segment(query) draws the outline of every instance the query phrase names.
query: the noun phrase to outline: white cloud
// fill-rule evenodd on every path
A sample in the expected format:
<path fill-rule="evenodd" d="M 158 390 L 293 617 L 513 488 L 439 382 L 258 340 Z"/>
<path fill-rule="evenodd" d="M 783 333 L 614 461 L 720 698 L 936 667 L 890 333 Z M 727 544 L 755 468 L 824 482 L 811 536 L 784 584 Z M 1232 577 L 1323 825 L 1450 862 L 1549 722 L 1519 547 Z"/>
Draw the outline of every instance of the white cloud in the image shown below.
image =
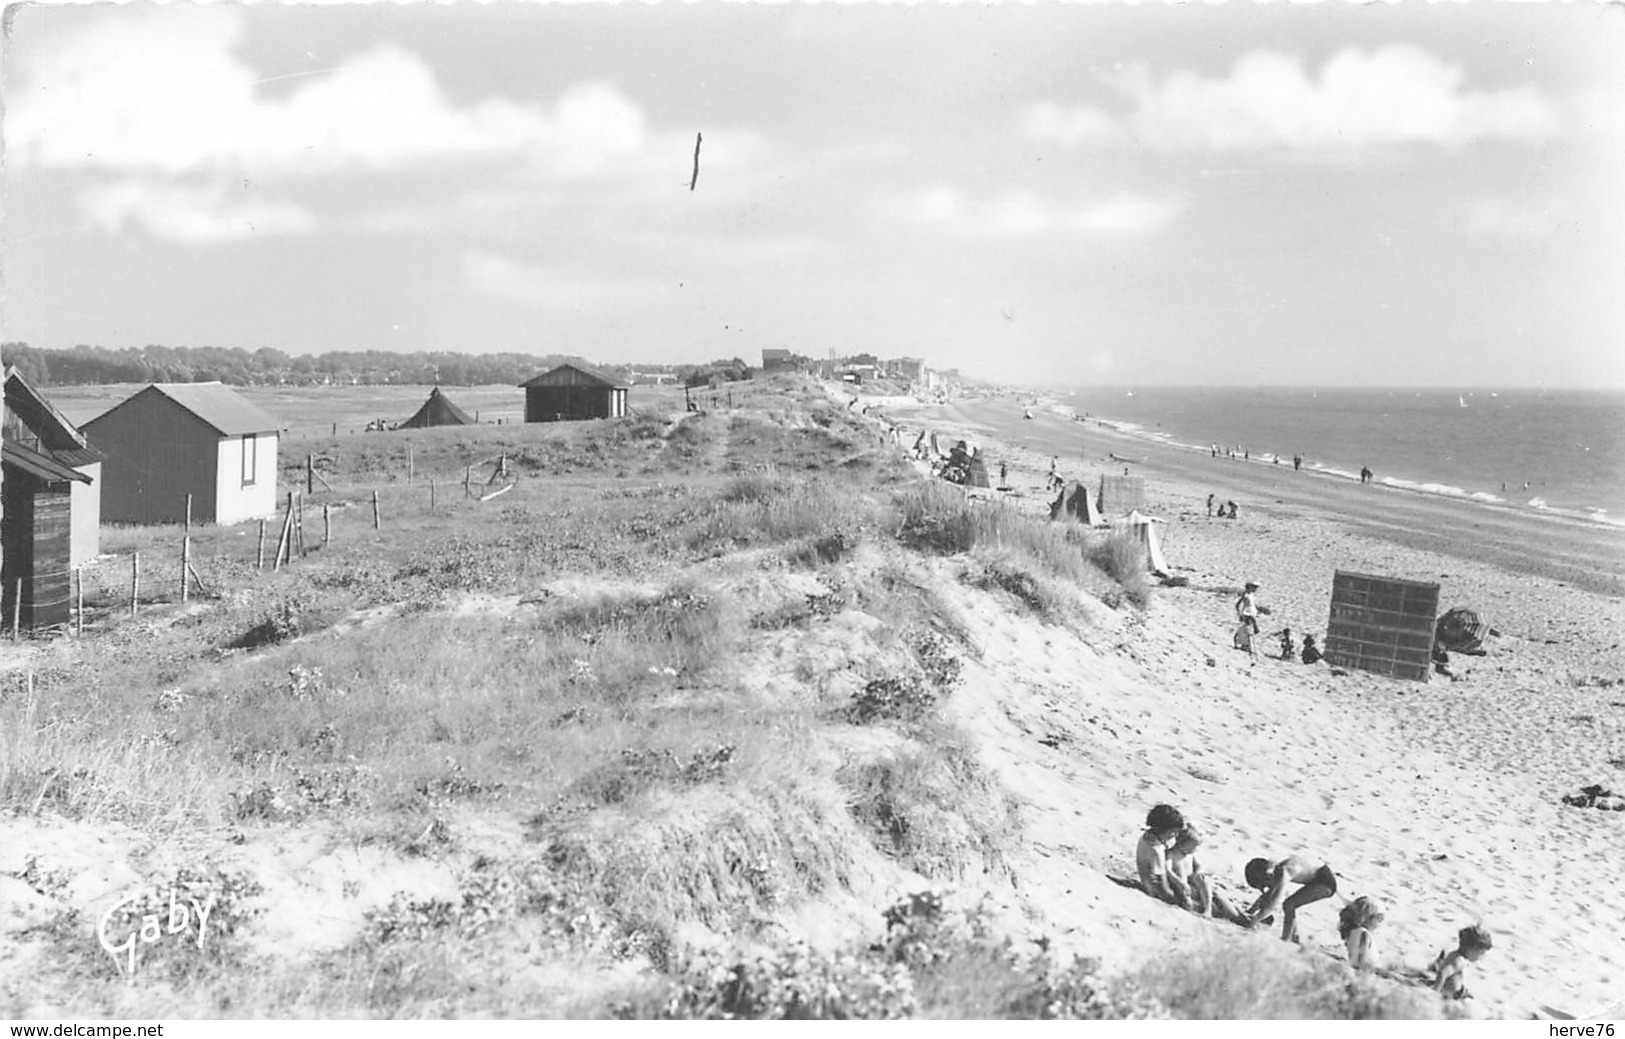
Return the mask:
<path fill-rule="evenodd" d="M 918 221 L 939 225 L 958 233 L 999 237 L 1032 235 L 1061 231 L 1098 235 L 1130 235 L 1160 231 L 1174 221 L 1184 209 L 1178 199 L 1125 192 L 1107 198 L 1062 204 L 1051 203 L 1024 192 L 1008 192 L 990 199 L 968 200 L 946 187 L 932 187 L 919 195 L 910 210 Z"/>
<path fill-rule="evenodd" d="M 304 209 L 288 203 L 250 197 L 233 197 L 223 185 L 212 186 L 156 185 L 135 180 L 85 189 L 78 197 L 80 208 L 92 225 L 110 234 L 120 234 L 128 224 L 138 226 L 157 238 L 185 244 L 207 244 L 310 232 L 317 226 L 314 217 Z"/>
<path fill-rule="evenodd" d="M 1038 139 L 1068 144 L 1124 138 L 1165 150 L 1202 149 L 1221 151 L 1282 148 L 1301 154 L 1343 152 L 1380 146 L 1424 144 L 1454 149 L 1487 138 L 1536 144 L 1559 132 L 1563 109 L 1530 86 L 1492 91 L 1469 90 L 1463 71 L 1414 46 L 1394 44 L 1369 52 L 1349 47 L 1332 56 L 1316 73 L 1307 72 L 1299 58 L 1263 49 L 1244 54 L 1225 77 L 1216 78 L 1178 69 L 1157 78 L 1146 65 L 1135 66 L 1109 78 L 1107 83 L 1132 104 L 1114 123 L 1094 107 L 1062 108 L 1049 101 L 1030 108 L 1022 120 L 1023 131 Z"/>
<path fill-rule="evenodd" d="M 561 310 L 573 310 L 603 306 L 624 297 L 623 292 L 631 286 L 590 277 L 560 267 L 529 262 L 489 250 L 469 249 L 459 254 L 459 267 L 464 286 L 474 293 L 499 300 Z"/>
<path fill-rule="evenodd" d="M 1526 241 L 1548 237 L 1569 219 L 1569 208 L 1561 198 L 1527 201 L 1515 201 L 1498 197 L 1483 197 L 1466 202 L 1454 216 L 1453 223 L 1470 237 L 1495 239 L 1507 241 Z"/>
<path fill-rule="evenodd" d="M 242 33 L 239 16 L 228 9 L 194 9 L 180 15 L 109 18 L 47 54 L 24 50 L 8 84 L 7 142 L 10 161 L 25 165 L 181 173 L 243 168 L 317 174 L 353 166 L 379 169 L 444 155 L 527 153 L 563 172 L 593 171 L 609 159 L 634 153 L 646 142 L 641 110 L 607 83 L 585 83 L 569 89 L 551 106 L 524 105 L 498 95 L 459 107 L 446 96 L 430 67 L 415 54 L 387 44 L 345 58 L 337 66 L 301 75 L 286 93 L 271 97 L 262 85 L 267 79 L 237 56 Z"/>

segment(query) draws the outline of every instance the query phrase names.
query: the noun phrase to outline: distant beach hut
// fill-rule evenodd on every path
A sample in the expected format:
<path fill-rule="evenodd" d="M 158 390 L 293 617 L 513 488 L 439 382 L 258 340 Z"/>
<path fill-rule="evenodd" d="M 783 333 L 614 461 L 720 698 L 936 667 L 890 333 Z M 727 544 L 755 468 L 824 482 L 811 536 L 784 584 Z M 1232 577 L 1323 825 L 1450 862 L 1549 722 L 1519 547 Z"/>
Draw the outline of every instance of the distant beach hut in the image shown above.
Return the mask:
<path fill-rule="evenodd" d="M 179 523 L 185 519 L 187 495 L 191 496 L 192 520 L 227 524 L 275 515 L 279 421 L 219 382 L 152 384 L 81 427 L 92 445 L 104 455 L 101 503 L 103 521 L 123 523 Z"/>
<path fill-rule="evenodd" d="M 3 521 L 0 525 L 0 535 L 3 539 L 3 564 L 0 568 L 0 607 L 7 627 L 15 616 L 18 628 L 35 629 L 68 623 L 69 615 L 71 552 L 70 487 L 80 483 L 90 485 L 90 477 L 54 459 L 50 453 L 7 438 L 0 447 L 3 470 Z"/>
<path fill-rule="evenodd" d="M 1105 522 L 1102 518 L 1092 493 L 1084 484 L 1074 480 L 1052 506 L 1051 519 L 1058 519 L 1065 515 L 1091 527 L 1105 526 Z"/>
<path fill-rule="evenodd" d="M 439 387 L 435 387 L 419 410 L 411 417 L 402 423 L 400 428 L 425 428 L 435 426 L 462 425 L 474 425 L 475 420 L 443 394 Z"/>
<path fill-rule="evenodd" d="M 626 417 L 629 387 L 601 371 L 584 364 L 564 363 L 519 385 L 525 390 L 525 419 L 526 423 Z"/>
<path fill-rule="evenodd" d="M 70 545 L 70 566 L 78 566 L 96 557 L 99 551 L 100 483 L 103 455 L 90 445 L 84 434 L 31 385 L 15 368 L 7 368 L 5 376 L 5 440 L 25 445 L 84 476 L 85 480 L 72 480 L 69 485 Z"/>

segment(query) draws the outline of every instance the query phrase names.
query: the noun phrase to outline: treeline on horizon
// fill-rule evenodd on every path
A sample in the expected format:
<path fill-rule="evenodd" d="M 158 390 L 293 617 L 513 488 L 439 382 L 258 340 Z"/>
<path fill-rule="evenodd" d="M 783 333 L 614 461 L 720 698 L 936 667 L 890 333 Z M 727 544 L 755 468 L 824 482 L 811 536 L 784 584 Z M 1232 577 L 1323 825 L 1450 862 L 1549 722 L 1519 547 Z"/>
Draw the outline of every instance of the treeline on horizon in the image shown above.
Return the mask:
<path fill-rule="evenodd" d="M 464 354 L 445 352 L 338 351 L 296 356 L 269 347 L 249 352 L 241 348 L 144 346 L 114 349 L 82 344 L 69 349 L 37 349 L 23 342 L 0 343 L 0 362 L 15 366 L 24 377 L 37 386 L 156 382 L 220 382 L 233 385 L 313 385 L 328 384 L 473 385 L 516 384 L 568 361 L 579 361 L 620 377 L 630 377 L 632 372 L 669 374 L 688 384 L 699 384 L 717 373 L 730 380 L 748 379 L 750 368 L 740 358 L 722 359 L 703 364 L 605 364 L 566 355 L 534 355 L 511 353 Z"/>

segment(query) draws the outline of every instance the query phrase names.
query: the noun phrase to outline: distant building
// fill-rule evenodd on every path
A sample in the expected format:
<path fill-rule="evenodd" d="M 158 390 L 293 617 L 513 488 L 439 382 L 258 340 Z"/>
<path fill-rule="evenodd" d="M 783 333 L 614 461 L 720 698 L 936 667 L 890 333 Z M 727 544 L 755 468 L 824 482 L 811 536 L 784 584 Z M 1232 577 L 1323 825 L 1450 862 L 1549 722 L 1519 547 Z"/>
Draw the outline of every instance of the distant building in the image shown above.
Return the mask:
<path fill-rule="evenodd" d="M 925 369 L 925 364 L 922 358 L 900 358 L 886 362 L 887 366 L 893 377 L 913 382 L 922 381 Z"/>
<path fill-rule="evenodd" d="M 152 384 L 83 426 L 86 437 L 106 457 L 102 482 L 101 508 L 103 521 L 129 523 L 179 523 L 186 517 L 186 496 L 190 494 L 193 521 L 227 524 L 275 515 L 279 422 L 221 383 Z"/>
<path fill-rule="evenodd" d="M 787 349 L 762 349 L 762 371 L 764 375 L 769 375 L 779 372 L 789 372 L 801 370 L 805 361 Z"/>
<path fill-rule="evenodd" d="M 600 371 L 584 364 L 566 363 L 519 384 L 525 391 L 525 422 L 568 421 L 601 418 L 621 418 L 627 414 L 629 386 Z"/>
<path fill-rule="evenodd" d="M 414 415 L 402 423 L 400 428 L 424 428 L 434 426 L 459 425 L 474 425 L 475 420 L 443 394 L 438 387 L 434 387 L 426 401 Z"/>

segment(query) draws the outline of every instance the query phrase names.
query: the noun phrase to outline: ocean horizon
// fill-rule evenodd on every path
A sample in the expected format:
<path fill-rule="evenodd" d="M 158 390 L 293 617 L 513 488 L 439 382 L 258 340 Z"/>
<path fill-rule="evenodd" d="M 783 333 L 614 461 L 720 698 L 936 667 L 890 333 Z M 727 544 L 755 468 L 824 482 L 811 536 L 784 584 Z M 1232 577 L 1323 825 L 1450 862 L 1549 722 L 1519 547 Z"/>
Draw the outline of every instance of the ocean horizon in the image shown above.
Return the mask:
<path fill-rule="evenodd" d="M 1235 452 L 1252 460 L 1289 465 L 1301 453 L 1305 468 L 1357 481 L 1361 467 L 1370 467 L 1377 483 L 1484 503 L 1625 525 L 1625 390 L 1254 387 L 1115 387 L 1050 386 L 1045 392 L 1080 416 L 1110 424 L 1126 434 L 1205 452 Z"/>

